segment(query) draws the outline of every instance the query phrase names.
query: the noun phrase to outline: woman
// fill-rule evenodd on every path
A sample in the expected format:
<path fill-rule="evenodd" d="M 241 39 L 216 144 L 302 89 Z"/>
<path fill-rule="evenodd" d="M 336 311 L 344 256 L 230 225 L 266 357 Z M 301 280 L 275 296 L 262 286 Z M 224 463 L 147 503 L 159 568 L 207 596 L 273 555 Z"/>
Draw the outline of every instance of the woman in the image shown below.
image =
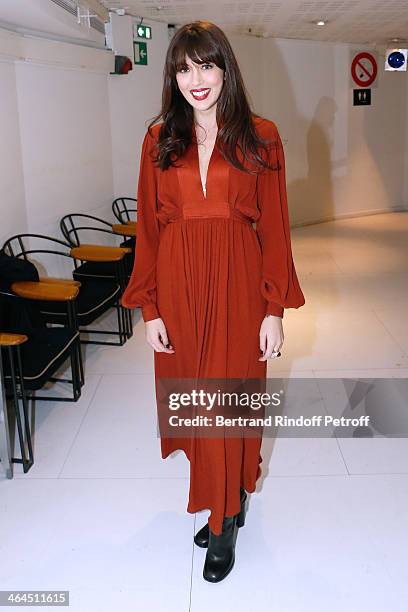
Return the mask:
<path fill-rule="evenodd" d="M 267 359 L 278 356 L 284 340 L 282 321 L 284 308 L 298 308 L 305 303 L 292 258 L 286 193 L 284 151 L 275 123 L 251 112 L 239 67 L 226 35 L 211 22 L 199 21 L 181 27 L 174 35 L 166 55 L 161 113 L 149 124 L 143 141 L 138 189 L 137 239 L 134 268 L 121 303 L 128 308 L 141 307 L 148 343 L 154 350 L 156 393 L 159 379 L 236 378 L 266 380 Z M 254 492 L 260 470 L 262 437 L 197 437 L 193 435 L 184 437 L 161 436 L 162 458 L 181 448 L 190 461 L 190 486 L 187 512 L 194 513 L 207 508 L 211 510 L 208 522 L 195 536 L 196 545 L 208 547 L 203 575 L 210 582 L 222 580 L 233 567 L 235 557 L 234 530 L 244 524 L 246 492 Z M 162 122 L 152 127 L 160 117 Z"/>

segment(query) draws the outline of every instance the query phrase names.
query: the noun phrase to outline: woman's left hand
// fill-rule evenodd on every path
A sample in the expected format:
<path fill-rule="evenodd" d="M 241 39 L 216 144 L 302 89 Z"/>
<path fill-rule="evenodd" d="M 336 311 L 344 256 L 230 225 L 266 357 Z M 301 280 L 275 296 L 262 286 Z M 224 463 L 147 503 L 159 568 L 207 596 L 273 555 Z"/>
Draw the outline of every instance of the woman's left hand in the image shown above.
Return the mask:
<path fill-rule="evenodd" d="M 275 358 L 271 353 L 280 351 L 283 344 L 284 338 L 282 323 L 282 318 L 277 316 L 272 315 L 264 318 L 261 325 L 259 334 L 260 344 L 260 349 L 263 353 L 263 356 L 259 358 L 259 361 L 264 361 L 270 358 Z"/>

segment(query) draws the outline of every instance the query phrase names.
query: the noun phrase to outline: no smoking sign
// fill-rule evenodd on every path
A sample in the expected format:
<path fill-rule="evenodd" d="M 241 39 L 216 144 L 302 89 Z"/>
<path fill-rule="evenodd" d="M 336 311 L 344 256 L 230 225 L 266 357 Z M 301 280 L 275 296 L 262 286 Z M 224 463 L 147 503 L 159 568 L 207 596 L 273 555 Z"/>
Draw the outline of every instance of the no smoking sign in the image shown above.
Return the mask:
<path fill-rule="evenodd" d="M 367 88 L 373 85 L 376 79 L 378 69 L 376 57 L 373 53 L 365 52 L 359 52 L 352 57 L 351 68 L 351 75 L 353 82 L 353 87 L 358 86 L 358 87 Z"/>

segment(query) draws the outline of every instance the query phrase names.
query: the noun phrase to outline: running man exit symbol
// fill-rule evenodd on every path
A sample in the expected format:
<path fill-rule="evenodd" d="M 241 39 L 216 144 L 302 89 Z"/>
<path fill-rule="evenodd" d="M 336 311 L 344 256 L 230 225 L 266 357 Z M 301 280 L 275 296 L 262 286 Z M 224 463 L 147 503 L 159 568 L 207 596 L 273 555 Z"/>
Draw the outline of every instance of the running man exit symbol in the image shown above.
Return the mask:
<path fill-rule="evenodd" d="M 135 42 L 133 43 L 134 49 L 134 64 L 137 65 L 147 65 L 147 44 L 143 42 Z"/>
<path fill-rule="evenodd" d="M 146 25 L 138 24 L 134 24 L 133 31 L 134 38 L 139 38 L 150 39 L 152 38 L 152 34 L 151 27 Z"/>
<path fill-rule="evenodd" d="M 354 89 L 353 92 L 353 106 L 371 105 L 371 89 Z"/>

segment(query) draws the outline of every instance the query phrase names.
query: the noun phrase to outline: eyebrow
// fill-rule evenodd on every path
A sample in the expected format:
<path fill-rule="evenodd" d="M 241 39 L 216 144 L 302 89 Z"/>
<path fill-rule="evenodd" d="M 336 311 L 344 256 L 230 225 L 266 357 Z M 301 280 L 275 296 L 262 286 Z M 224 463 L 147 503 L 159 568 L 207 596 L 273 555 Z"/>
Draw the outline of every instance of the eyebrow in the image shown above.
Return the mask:
<path fill-rule="evenodd" d="M 201 65 L 210 64 L 214 62 L 208 61 L 204 61 L 200 63 L 195 63 L 197 62 L 192 61 L 192 64 L 194 64 L 198 66 L 203 66 Z M 188 63 L 184 61 L 184 62 L 181 63 L 181 66 L 188 66 L 192 65 Z"/>

